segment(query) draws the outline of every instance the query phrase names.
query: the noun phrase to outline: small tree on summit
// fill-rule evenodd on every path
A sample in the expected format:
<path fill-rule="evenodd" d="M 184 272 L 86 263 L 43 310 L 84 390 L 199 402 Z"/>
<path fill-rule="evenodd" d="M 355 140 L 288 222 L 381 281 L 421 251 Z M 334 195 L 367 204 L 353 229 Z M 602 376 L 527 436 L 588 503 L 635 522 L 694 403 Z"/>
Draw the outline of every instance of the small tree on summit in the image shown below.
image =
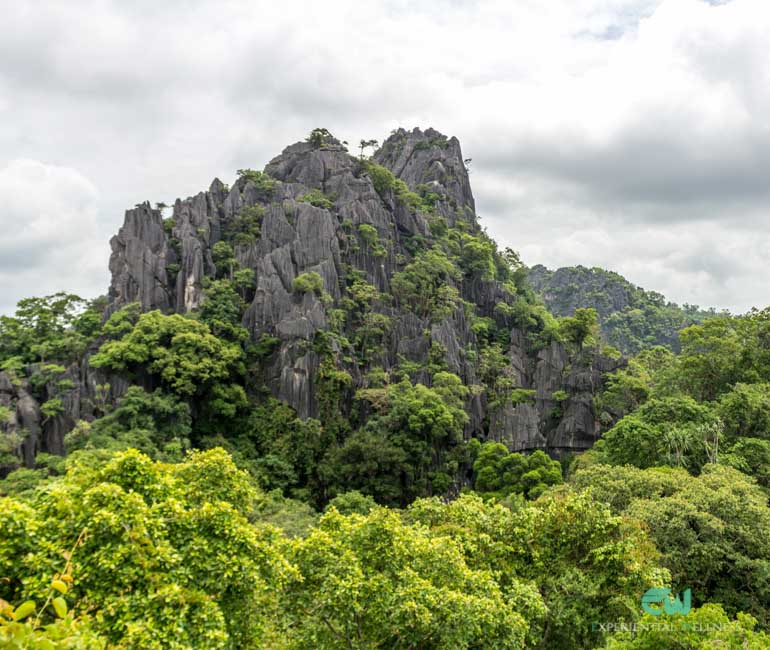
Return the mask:
<path fill-rule="evenodd" d="M 321 148 L 335 137 L 325 128 L 316 128 L 311 131 L 306 140 L 309 143 L 315 148 Z"/>
<path fill-rule="evenodd" d="M 378 146 L 378 140 L 374 139 L 369 140 L 361 139 L 359 144 L 360 150 L 360 159 L 364 160 L 364 150 L 368 148 L 376 149 Z"/>

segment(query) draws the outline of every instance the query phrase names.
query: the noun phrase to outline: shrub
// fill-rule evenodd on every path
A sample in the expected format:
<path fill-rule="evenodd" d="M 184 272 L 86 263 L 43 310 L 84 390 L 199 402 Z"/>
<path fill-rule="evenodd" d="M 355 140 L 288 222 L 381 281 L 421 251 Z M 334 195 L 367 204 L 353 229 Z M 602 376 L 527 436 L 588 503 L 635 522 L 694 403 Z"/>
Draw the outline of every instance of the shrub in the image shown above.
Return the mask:
<path fill-rule="evenodd" d="M 297 200 L 297 201 L 308 203 L 316 207 L 317 207 L 329 210 L 333 207 L 333 201 L 318 189 L 313 189 Z"/>
<path fill-rule="evenodd" d="M 316 272 L 312 271 L 303 273 L 294 278 L 292 282 L 292 290 L 296 293 L 312 293 L 319 295 L 323 292 L 324 284 L 322 277 Z"/>

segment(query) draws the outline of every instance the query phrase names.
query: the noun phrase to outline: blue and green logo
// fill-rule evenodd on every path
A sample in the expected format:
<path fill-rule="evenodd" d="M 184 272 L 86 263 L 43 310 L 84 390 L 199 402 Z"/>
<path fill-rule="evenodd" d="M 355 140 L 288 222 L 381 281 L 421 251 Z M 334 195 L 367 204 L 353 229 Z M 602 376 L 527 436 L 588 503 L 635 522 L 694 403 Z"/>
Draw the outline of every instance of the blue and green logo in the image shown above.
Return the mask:
<path fill-rule="evenodd" d="M 643 610 L 648 614 L 655 616 L 659 616 L 664 612 L 668 615 L 686 615 L 691 610 L 691 590 L 687 589 L 683 592 L 679 594 L 672 593 L 671 589 L 665 588 L 651 588 L 645 592 L 641 600 Z"/>

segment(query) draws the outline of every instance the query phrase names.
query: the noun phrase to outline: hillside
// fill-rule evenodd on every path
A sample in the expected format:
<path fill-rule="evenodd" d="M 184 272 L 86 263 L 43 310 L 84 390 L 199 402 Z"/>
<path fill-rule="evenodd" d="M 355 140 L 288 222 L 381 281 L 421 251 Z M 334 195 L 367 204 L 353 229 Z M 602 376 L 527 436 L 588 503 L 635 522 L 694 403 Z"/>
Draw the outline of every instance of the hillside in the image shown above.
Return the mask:
<path fill-rule="evenodd" d="M 403 504 L 418 495 L 454 493 L 467 483 L 470 469 L 462 443 L 473 439 L 503 442 L 511 451 L 543 450 L 556 457 L 590 448 L 602 431 L 594 400 L 604 374 L 620 363 L 583 344 L 587 331 L 574 341 L 559 335 L 557 324 L 523 284 L 523 268 L 514 252 L 501 253 L 479 226 L 460 144 L 435 130 L 394 131 L 370 159 L 354 156 L 326 130 L 315 130 L 306 141 L 290 145 L 261 171 L 242 170 L 230 188 L 216 178 L 206 192 L 175 202 L 168 217 L 146 202 L 126 211 L 124 225 L 111 241 L 111 284 L 104 309 L 105 327 L 67 358 L 57 358 L 61 369 L 42 372 L 38 363 L 49 360 L 20 340 L 5 353 L 21 363 L 14 377 L 0 373 L 0 396 L 17 411 L 10 430 L 27 432 L 20 446 L 27 466 L 32 467 L 38 454 L 63 454 L 69 431 L 121 403 L 134 384 L 191 413 L 182 444 L 200 446 L 219 438 L 244 453 L 267 485 L 309 493 L 320 505 L 346 486 L 373 491 L 380 500 Z M 319 426 L 324 436 L 309 465 L 299 464 L 286 440 L 264 435 L 263 427 L 300 430 Z M 361 450 L 373 447 L 372 429 L 387 430 L 386 447 L 372 451 L 391 459 L 373 476 L 358 474 Z M 174 349 L 181 335 L 191 337 L 187 348 Z M 47 415 L 43 405 L 58 405 Z"/>
<path fill-rule="evenodd" d="M 14 316 L 0 316 L 0 648 L 284 650 L 500 648 L 625 650 L 669 647 L 674 633 L 682 647 L 770 648 L 770 354 L 770 309 L 739 316 L 716 314 L 680 333 L 678 353 L 656 346 L 627 359 L 601 342 L 600 316 L 609 339 L 633 350 L 668 341 L 682 320 L 707 314 L 678 308 L 606 271 L 582 269 L 527 270 L 513 250 L 500 251 L 479 225 L 460 143 L 431 129 L 396 130 L 371 157 L 355 156 L 325 129 L 316 129 L 258 170 L 240 169 L 231 187 L 215 179 L 208 190 L 166 206 L 144 202 L 126 211 L 123 225 L 111 241 L 109 293 L 92 301 L 64 293 L 21 300 Z M 530 282 L 565 316 L 554 317 L 532 290 Z"/>
<path fill-rule="evenodd" d="M 648 291 L 629 282 L 619 274 L 596 267 L 590 268 L 581 266 L 563 267 L 553 271 L 541 265 L 535 265 L 529 269 L 527 277 L 534 290 L 553 314 L 557 316 L 570 316 L 579 308 L 592 308 L 597 311 L 601 325 L 603 338 L 606 342 L 627 354 L 633 354 L 656 345 L 663 345 L 675 351 L 679 349 L 678 332 L 685 327 L 701 322 L 716 313 L 714 309 L 706 310 L 687 304 L 680 306 L 654 291 Z"/>

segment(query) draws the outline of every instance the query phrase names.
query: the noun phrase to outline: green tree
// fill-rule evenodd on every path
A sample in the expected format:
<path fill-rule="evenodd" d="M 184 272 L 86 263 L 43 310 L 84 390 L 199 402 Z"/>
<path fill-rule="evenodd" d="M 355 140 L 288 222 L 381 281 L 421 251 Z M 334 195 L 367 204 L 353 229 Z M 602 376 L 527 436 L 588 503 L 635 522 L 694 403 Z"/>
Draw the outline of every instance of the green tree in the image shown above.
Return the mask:
<path fill-rule="evenodd" d="M 695 477 L 682 470 L 640 469 L 629 467 L 609 467 L 599 465 L 575 473 L 573 480 L 577 488 L 587 490 L 596 501 L 611 504 L 614 510 L 644 522 L 661 552 L 661 562 L 671 573 L 673 585 L 691 588 L 701 601 L 721 603 L 732 617 L 742 610 L 757 618 L 763 628 L 767 628 L 770 599 L 770 547 L 766 541 L 770 536 L 770 510 L 765 492 L 750 478 L 731 468 L 715 465 L 706 465 L 701 476 Z"/>
<path fill-rule="evenodd" d="M 311 144 L 315 148 L 321 148 L 332 141 L 335 137 L 325 128 L 314 128 L 307 137 L 306 141 Z"/>
<path fill-rule="evenodd" d="M 560 462 L 552 460 L 540 449 L 528 456 L 518 453 L 511 453 L 504 444 L 492 442 L 488 442 L 481 445 L 473 467 L 475 479 L 474 488 L 480 493 L 491 493 L 502 498 L 514 493 L 523 494 L 530 498 L 537 498 L 550 486 L 563 482 Z"/>
<path fill-rule="evenodd" d="M 770 383 L 750 384 L 738 383 L 730 391 L 722 396 L 716 409 L 719 416 L 725 424 L 725 434 L 736 437 L 750 437 L 770 439 Z"/>
<path fill-rule="evenodd" d="M 69 595 L 74 606 L 88 605 L 95 630 L 112 644 L 130 648 L 173 647 L 224 648 L 258 646 L 270 618 L 275 617 L 275 596 L 294 570 L 280 555 L 280 538 L 274 528 L 250 526 L 247 518 L 260 494 L 221 449 L 189 456 L 185 463 L 174 465 L 155 463 L 137 451 L 121 452 L 104 465 L 75 464 L 63 479 L 41 492 L 30 507 L 5 497 L 0 508 L 0 571 L 4 591 L 14 601 L 25 599 L 38 601 L 48 593 L 50 579 L 79 538 L 79 547 L 71 556 L 71 573 L 75 578 Z"/>
<path fill-rule="evenodd" d="M 104 299 L 88 301 L 73 294 L 61 292 L 43 297 L 25 298 L 18 302 L 15 316 L 0 316 L 0 364 L 12 358 L 17 358 L 23 363 L 54 361 L 68 362 L 76 360 L 85 350 L 87 346 L 99 333 L 102 312 L 105 306 Z"/>
<path fill-rule="evenodd" d="M 121 450 L 136 448 L 154 458 L 169 456 L 175 460 L 179 460 L 183 451 L 190 447 L 191 419 L 189 406 L 173 395 L 165 394 L 159 389 L 150 394 L 137 386 L 131 386 L 119 400 L 116 407 L 103 417 L 91 423 L 81 422 L 64 438 L 68 453 L 80 449 L 96 449 Z"/>
<path fill-rule="evenodd" d="M 451 314 L 460 299 L 456 289 L 449 283 L 459 280 L 459 272 L 454 264 L 441 249 L 435 247 L 417 255 L 414 260 L 401 271 L 394 274 L 391 281 L 391 287 L 394 295 L 401 305 L 412 308 L 418 316 L 424 318 L 431 317 L 435 320 L 441 320 Z"/>
<path fill-rule="evenodd" d="M 594 647 L 601 639 L 592 629 L 592 622 L 599 620 L 635 620 L 639 614 L 639 595 L 651 586 L 663 586 L 669 578 L 657 565 L 658 554 L 638 522 L 611 513 L 608 507 L 598 504 L 586 495 L 563 492 L 546 494 L 537 501 L 516 506 L 513 511 L 499 504 L 484 502 L 476 495 L 464 495 L 447 505 L 434 498 L 418 500 L 407 510 L 407 521 L 415 521 L 455 540 L 462 548 L 468 565 L 474 569 L 491 571 L 509 598 L 520 604 L 530 627 L 526 646 L 551 649 Z M 533 598 L 524 585 L 535 585 L 540 597 Z"/>
<path fill-rule="evenodd" d="M 166 316 L 159 311 L 143 313 L 129 332 L 117 340 L 108 340 L 90 360 L 91 365 L 98 368 L 107 368 L 120 373 L 150 389 L 158 387 L 184 399 L 196 399 L 196 428 L 205 431 L 220 425 L 220 418 L 233 418 L 237 410 L 247 405 L 246 393 L 239 380 L 245 371 L 244 356 L 240 343 L 225 340 L 212 334 L 206 323 L 176 314 Z"/>
<path fill-rule="evenodd" d="M 307 293 L 313 293 L 317 295 L 320 295 L 324 288 L 323 278 L 315 271 L 301 273 L 292 280 L 292 290 L 296 293 L 302 294 Z"/>
<path fill-rule="evenodd" d="M 352 648 L 362 650 L 375 647 L 432 649 L 482 647 L 521 648 L 527 628 L 525 619 L 505 597 L 490 573 L 469 568 L 458 545 L 449 538 L 431 534 L 422 527 L 404 525 L 396 512 L 378 508 L 366 516 L 355 515 L 346 517 L 331 509 L 307 538 L 294 540 L 288 557 L 298 568 L 302 578 L 289 586 L 284 604 L 288 621 L 289 646 L 295 648 Z"/>
<path fill-rule="evenodd" d="M 575 312 L 574 316 L 561 318 L 559 321 L 559 331 L 565 340 L 575 345 L 578 349 L 582 349 L 585 344 L 594 344 L 599 338 L 598 316 L 596 310 L 592 308 L 578 308 Z"/>

